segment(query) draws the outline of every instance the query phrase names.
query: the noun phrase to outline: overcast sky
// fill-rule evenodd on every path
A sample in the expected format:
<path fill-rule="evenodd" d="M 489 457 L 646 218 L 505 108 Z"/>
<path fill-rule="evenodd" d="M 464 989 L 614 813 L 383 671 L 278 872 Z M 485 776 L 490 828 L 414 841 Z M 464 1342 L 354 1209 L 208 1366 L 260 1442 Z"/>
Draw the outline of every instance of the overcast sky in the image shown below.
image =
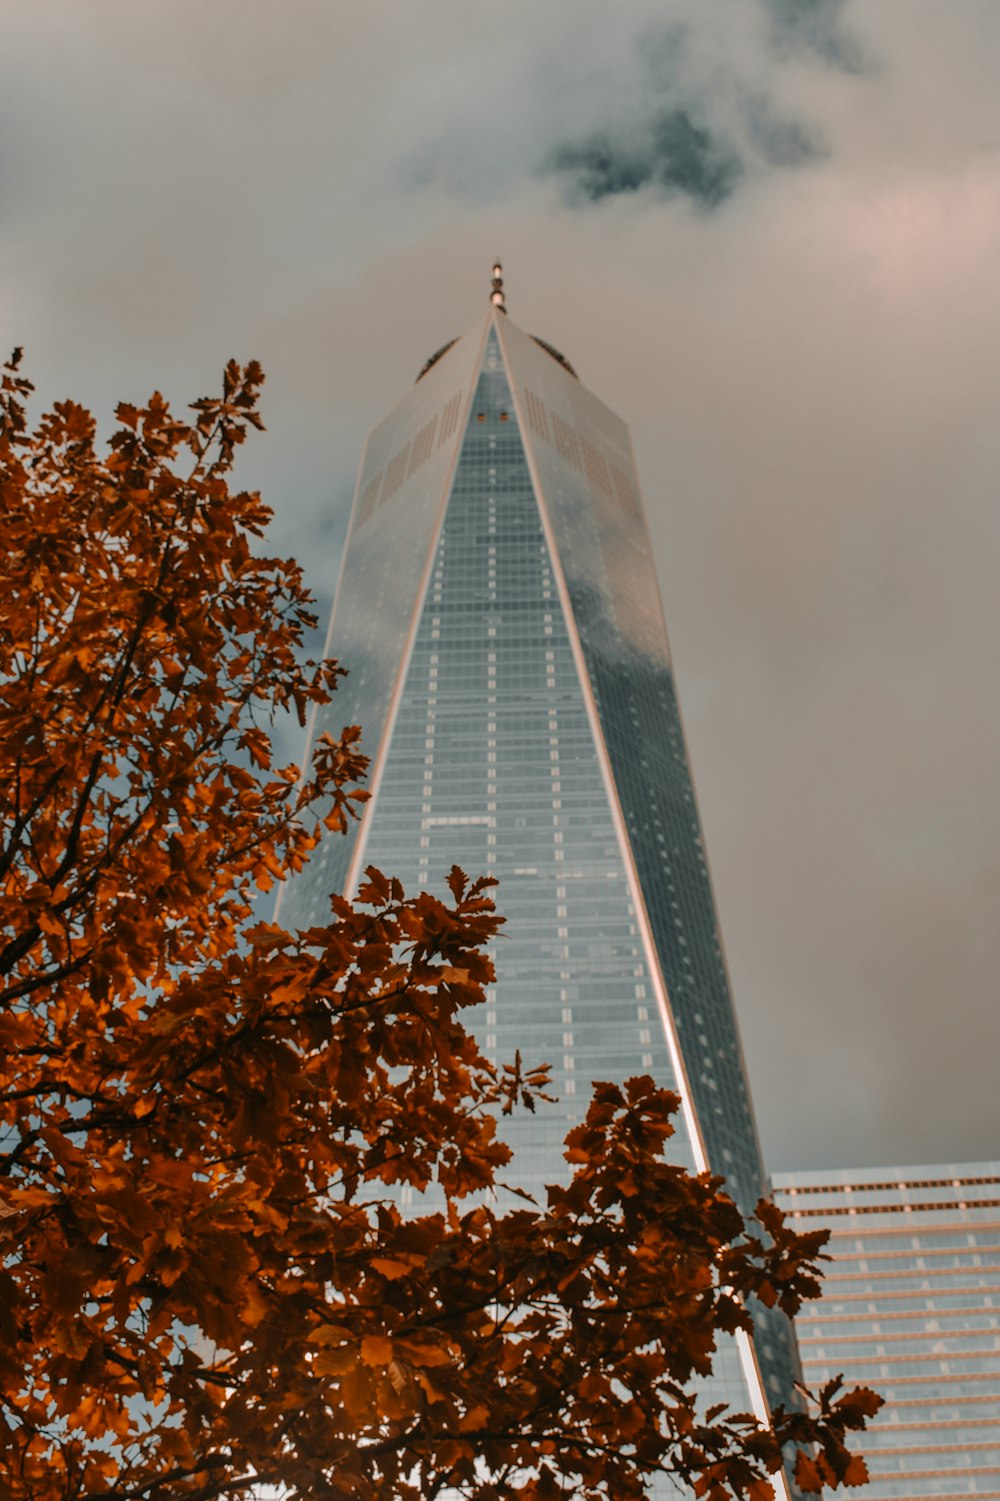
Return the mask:
<path fill-rule="evenodd" d="M 228 356 L 265 362 L 267 436 L 254 440 L 241 472 L 276 508 L 272 546 L 300 557 L 325 615 L 329 607 L 363 435 L 405 391 L 427 356 L 483 314 L 493 256 L 504 259 L 511 317 L 563 350 L 588 385 L 631 424 L 645 495 L 713 873 L 765 1152 L 772 1169 L 1000 1158 L 1000 796 L 999 510 L 1000 7 L 995 0 L 689 0 L 579 0 L 173 1 L 168 5 L 0 0 L 0 324 L 7 347 L 22 342 L 43 397 L 75 396 L 101 415 L 160 386 L 178 404 L 214 388 Z"/>

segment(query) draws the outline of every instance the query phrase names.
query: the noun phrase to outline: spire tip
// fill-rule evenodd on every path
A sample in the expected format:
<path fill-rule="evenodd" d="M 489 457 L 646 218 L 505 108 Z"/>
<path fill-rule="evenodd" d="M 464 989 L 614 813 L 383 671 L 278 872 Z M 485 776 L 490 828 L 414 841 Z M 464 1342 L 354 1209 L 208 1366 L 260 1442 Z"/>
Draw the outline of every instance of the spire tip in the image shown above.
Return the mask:
<path fill-rule="evenodd" d="M 495 261 L 492 268 L 492 275 L 490 301 L 492 305 L 502 312 L 506 312 L 505 294 L 503 284 L 503 269 L 500 261 Z"/>

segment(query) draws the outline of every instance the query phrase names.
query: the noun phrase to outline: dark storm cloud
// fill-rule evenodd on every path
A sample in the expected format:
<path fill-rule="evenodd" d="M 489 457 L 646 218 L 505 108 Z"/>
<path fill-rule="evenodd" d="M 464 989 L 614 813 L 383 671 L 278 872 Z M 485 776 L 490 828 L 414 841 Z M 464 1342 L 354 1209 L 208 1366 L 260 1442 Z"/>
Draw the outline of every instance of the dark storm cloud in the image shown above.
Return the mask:
<path fill-rule="evenodd" d="M 715 208 L 732 194 L 744 171 L 743 162 L 730 144 L 693 119 L 687 108 L 675 107 L 658 110 L 635 141 L 620 140 L 610 131 L 599 131 L 579 140 L 561 143 L 551 155 L 546 169 L 564 178 L 570 200 L 595 202 L 650 187 L 662 195 L 684 195 L 703 208 Z"/>

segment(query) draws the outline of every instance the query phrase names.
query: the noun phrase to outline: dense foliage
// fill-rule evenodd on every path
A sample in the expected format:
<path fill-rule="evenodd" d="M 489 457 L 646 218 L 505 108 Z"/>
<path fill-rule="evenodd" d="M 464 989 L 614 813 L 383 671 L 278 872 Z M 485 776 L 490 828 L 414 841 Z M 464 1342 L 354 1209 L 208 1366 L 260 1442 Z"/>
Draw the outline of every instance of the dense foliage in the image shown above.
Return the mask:
<path fill-rule="evenodd" d="M 98 452 L 91 416 L 65 401 L 29 430 L 17 357 L 4 372 L 0 418 L 0 496 L 5 534 L 0 579 L 0 1298 L 0 1476 L 13 1501 L 237 1496 L 255 1482 L 282 1483 L 301 1498 L 505 1497 L 636 1497 L 658 1469 L 688 1476 L 708 1497 L 766 1496 L 785 1441 L 800 1444 L 799 1477 L 807 1489 L 864 1478 L 843 1444 L 879 1403 L 870 1393 L 824 1393 L 816 1415 L 777 1413 L 774 1432 L 719 1410 L 699 1420 L 689 1389 L 722 1332 L 747 1327 L 746 1294 L 793 1312 L 814 1291 L 819 1236 L 794 1236 L 766 1205 L 752 1234 L 716 1181 L 667 1165 L 661 1152 L 677 1101 L 645 1079 L 597 1087 L 586 1123 L 567 1140 L 572 1176 L 541 1205 L 499 1214 L 485 1190 L 509 1158 L 496 1122 L 545 1089 L 545 1070 L 491 1066 L 461 1022 L 492 976 L 487 948 L 499 925 L 487 887 L 452 871 L 448 902 L 371 873 L 355 904 L 335 897 L 328 926 L 293 934 L 254 919 L 254 895 L 302 865 L 323 829 L 342 829 L 363 796 L 357 729 L 319 742 L 307 773 L 271 767 L 270 725 L 275 711 L 326 702 L 338 677 L 333 663 L 299 662 L 310 609 L 297 567 L 251 551 L 269 516 L 258 495 L 229 489 L 234 450 L 258 419 L 259 367 L 228 366 L 221 398 L 196 402 L 191 422 L 176 419 L 158 394 L 142 410 L 122 405 L 108 451 Z M 447 1211 L 401 1219 L 390 1184 L 442 1187 Z"/>

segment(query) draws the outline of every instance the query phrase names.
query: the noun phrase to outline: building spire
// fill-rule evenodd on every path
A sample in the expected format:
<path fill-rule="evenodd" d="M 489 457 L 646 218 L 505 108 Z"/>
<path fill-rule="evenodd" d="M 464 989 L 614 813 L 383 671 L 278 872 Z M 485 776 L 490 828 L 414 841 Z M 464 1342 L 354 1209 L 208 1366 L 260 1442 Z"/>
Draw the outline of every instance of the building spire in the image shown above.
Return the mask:
<path fill-rule="evenodd" d="M 503 270 L 501 262 L 497 261 L 493 264 L 490 300 L 491 304 L 502 312 L 506 313 L 505 295 L 503 285 Z"/>

